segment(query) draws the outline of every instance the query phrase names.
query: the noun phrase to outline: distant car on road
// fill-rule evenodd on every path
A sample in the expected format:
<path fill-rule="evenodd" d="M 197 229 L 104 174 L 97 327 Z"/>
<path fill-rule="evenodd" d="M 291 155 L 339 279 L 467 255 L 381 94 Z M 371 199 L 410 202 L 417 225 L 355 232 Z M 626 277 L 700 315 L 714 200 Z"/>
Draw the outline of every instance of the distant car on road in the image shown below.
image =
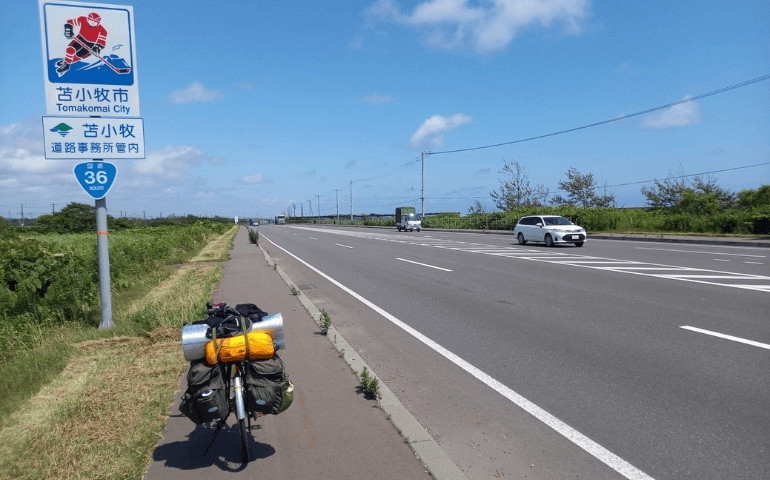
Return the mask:
<path fill-rule="evenodd" d="M 574 224 L 564 217 L 555 215 L 537 215 L 521 217 L 514 229 L 514 233 L 520 245 L 524 245 L 528 242 L 543 242 L 546 246 L 551 247 L 557 244 L 573 244 L 578 247 L 582 247 L 586 239 L 586 232 L 584 228 Z"/>

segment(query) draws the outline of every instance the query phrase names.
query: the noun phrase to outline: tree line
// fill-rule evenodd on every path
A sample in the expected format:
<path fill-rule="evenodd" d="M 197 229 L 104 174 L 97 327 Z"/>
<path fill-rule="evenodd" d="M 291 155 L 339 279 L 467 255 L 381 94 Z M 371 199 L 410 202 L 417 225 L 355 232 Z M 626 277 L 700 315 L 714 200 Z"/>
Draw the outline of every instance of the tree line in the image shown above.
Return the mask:
<path fill-rule="evenodd" d="M 26 230 L 37 233 L 80 233 L 95 232 L 96 228 L 95 217 L 95 206 L 76 202 L 72 202 L 57 212 L 41 215 L 37 218 L 26 221 Z M 207 218 L 191 215 L 144 219 L 121 217 L 116 218 L 108 214 L 108 227 L 110 231 L 129 229 L 139 227 L 152 226 L 150 227 L 192 225 L 201 221 L 228 224 L 234 223 L 232 218 L 219 217 Z M 0 217 L 0 233 L 11 228 L 15 222 L 8 222 Z"/>
<path fill-rule="evenodd" d="M 700 175 L 689 177 L 683 174 L 672 175 L 667 178 L 654 180 L 652 185 L 642 187 L 641 192 L 646 200 L 646 205 L 639 214 L 649 217 L 645 225 L 659 225 L 663 231 L 770 234 L 770 185 L 763 185 L 756 189 L 748 189 L 734 193 L 719 186 L 714 178 Z M 552 213 L 569 213 L 571 217 L 600 218 L 605 210 L 618 209 L 614 192 L 605 184 L 601 186 L 592 173 L 584 173 L 575 168 L 570 168 L 563 179 L 558 182 L 558 193 L 552 195 L 547 187 L 539 184 L 533 186 L 522 165 L 516 160 L 507 160 L 499 172 L 501 176 L 498 188 L 491 190 L 490 195 L 499 212 L 490 212 L 478 199 L 469 210 L 470 215 L 498 217 L 502 214 L 509 217 L 536 213 L 546 210 Z"/>
<path fill-rule="evenodd" d="M 592 173 L 583 173 L 575 168 L 570 168 L 566 173 L 566 178 L 558 182 L 559 191 L 565 194 L 550 195 L 549 188 L 542 185 L 532 186 L 521 164 L 516 160 L 504 162 L 503 168 L 499 172 L 502 176 L 499 188 L 491 191 L 490 195 L 498 209 L 502 211 L 509 211 L 532 207 L 553 206 L 571 206 L 583 208 L 616 208 L 616 198 L 606 185 L 599 185 Z M 770 205 L 770 185 L 763 185 L 755 190 L 745 190 L 735 193 L 718 186 L 714 178 L 695 175 L 689 181 L 686 175 L 673 175 L 661 180 L 656 179 L 651 187 L 642 187 L 641 191 L 649 208 L 674 213 L 710 214 L 726 209 L 735 208 L 752 209 Z M 469 213 L 484 213 L 484 207 L 477 201 Z"/>

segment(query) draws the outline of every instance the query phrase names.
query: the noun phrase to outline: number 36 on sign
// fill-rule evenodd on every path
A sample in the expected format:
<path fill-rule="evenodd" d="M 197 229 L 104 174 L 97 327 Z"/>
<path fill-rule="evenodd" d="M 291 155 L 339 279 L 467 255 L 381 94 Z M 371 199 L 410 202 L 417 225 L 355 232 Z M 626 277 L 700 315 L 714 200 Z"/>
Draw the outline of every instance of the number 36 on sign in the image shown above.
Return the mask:
<path fill-rule="evenodd" d="M 82 163 L 75 166 L 74 171 L 76 178 L 87 194 L 97 200 L 104 198 L 110 189 L 117 175 L 117 168 L 113 164 L 101 161 L 96 161 Z"/>

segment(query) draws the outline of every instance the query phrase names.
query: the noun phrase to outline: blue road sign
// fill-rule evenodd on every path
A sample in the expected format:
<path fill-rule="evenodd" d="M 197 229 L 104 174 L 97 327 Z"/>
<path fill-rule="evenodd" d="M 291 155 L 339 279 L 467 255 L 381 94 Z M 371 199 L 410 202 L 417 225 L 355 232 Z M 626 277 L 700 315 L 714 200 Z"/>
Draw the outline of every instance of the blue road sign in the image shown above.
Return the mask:
<path fill-rule="evenodd" d="M 75 166 L 74 171 L 76 177 L 83 189 L 92 197 L 97 200 L 104 198 L 112 186 L 117 175 L 117 168 L 113 164 L 101 161 L 95 161 L 82 163 Z"/>

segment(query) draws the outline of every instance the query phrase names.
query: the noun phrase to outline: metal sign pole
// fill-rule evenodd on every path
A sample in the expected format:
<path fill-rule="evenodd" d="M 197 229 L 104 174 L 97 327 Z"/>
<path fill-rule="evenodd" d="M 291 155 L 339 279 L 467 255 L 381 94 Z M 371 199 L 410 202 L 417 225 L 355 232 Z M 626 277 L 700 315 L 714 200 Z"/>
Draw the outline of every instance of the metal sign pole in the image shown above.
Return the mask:
<path fill-rule="evenodd" d="M 101 312 L 101 322 L 99 326 L 99 330 L 108 330 L 114 328 L 112 317 L 111 286 L 110 273 L 110 265 L 108 243 L 108 230 L 107 215 L 106 198 L 95 200 L 96 214 L 98 264 Z"/>

